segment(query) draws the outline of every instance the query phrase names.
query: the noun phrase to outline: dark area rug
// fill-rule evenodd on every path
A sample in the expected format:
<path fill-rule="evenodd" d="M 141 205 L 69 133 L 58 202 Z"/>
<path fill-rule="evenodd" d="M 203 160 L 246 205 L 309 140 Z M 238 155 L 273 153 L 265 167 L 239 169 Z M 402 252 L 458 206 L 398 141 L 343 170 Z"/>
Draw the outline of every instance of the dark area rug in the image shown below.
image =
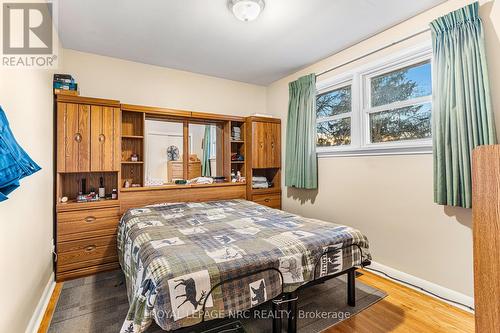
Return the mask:
<path fill-rule="evenodd" d="M 129 307 L 123 273 L 119 270 L 65 282 L 49 328 L 49 333 L 73 333 L 77 332 L 98 333 L 118 333 L 120 329 Z M 299 308 L 298 331 L 302 333 L 320 332 L 351 316 L 367 308 L 385 297 L 387 293 L 356 281 L 356 307 L 348 307 L 346 300 L 346 283 L 342 276 L 304 289 L 299 292 Z M 250 333 L 260 333 L 271 332 L 272 319 L 260 319 L 255 317 L 250 319 L 237 319 L 214 320 L 198 326 L 182 330 L 182 333 L 210 331 L 210 333 L 222 330 L 236 332 L 232 329 L 221 329 L 209 330 L 225 325 L 230 325 L 236 321 L 240 322 L 245 332 Z M 156 333 L 165 332 L 153 323 L 146 333 Z M 270 309 L 270 304 L 264 304 L 256 310 Z M 256 312 L 252 308 L 251 314 L 264 312 Z"/>

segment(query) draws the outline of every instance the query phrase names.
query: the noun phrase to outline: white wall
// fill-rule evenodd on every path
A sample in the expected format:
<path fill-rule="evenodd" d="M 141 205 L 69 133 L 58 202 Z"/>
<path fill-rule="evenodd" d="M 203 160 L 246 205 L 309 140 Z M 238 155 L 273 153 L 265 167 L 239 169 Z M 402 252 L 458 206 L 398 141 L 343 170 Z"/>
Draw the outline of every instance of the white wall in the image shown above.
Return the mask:
<path fill-rule="evenodd" d="M 440 206 L 433 203 L 432 155 L 415 155 L 409 156 L 341 157 L 319 158 L 319 191 L 304 191 L 284 188 L 283 208 L 287 210 L 308 216 L 350 225 L 360 229 L 368 236 L 375 261 L 469 296 L 473 296 L 471 210 Z M 285 78 L 274 83 L 268 87 L 268 112 L 282 118 L 284 128 L 286 123 L 288 96 L 288 83 L 305 74 L 321 72 L 399 39 L 426 28 L 431 20 L 472 2 L 461 0 L 450 0 L 445 3 Z M 500 3 L 481 1 L 480 13 L 485 27 L 487 53 L 497 128 L 500 128 L 500 73 Z M 396 50 L 417 44 L 431 37 L 429 33 L 369 57 L 331 73 L 329 77 L 337 75 L 356 66 L 373 61 Z M 284 143 L 286 131 L 283 131 Z"/>
<path fill-rule="evenodd" d="M 81 95 L 86 96 L 117 99 L 124 103 L 163 107 L 202 112 L 218 113 L 236 115 L 250 115 L 257 112 L 263 112 L 266 107 L 266 91 L 265 87 L 176 70 L 107 57 L 65 49 L 63 53 L 63 67 L 66 72 L 70 73 L 77 79 Z"/>
<path fill-rule="evenodd" d="M 19 143 L 42 169 L 33 175 L 22 180 L 21 186 L 10 195 L 8 200 L 0 202 L 0 263 L 1 267 L 0 284 L 0 332 L 24 332 L 32 316 L 52 273 L 52 257 L 51 253 L 53 218 L 52 210 L 53 206 L 53 144 L 52 140 L 53 124 L 52 93 L 51 89 L 52 73 L 45 70 L 0 69 L 0 103 L 9 120 L 11 129 Z"/>

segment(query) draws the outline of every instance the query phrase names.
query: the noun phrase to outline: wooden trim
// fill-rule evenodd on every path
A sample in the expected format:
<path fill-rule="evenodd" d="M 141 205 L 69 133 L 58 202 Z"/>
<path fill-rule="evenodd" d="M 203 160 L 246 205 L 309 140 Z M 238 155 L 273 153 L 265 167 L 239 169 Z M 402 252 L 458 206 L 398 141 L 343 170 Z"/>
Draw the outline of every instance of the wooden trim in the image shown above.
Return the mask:
<path fill-rule="evenodd" d="M 246 121 L 247 120 L 251 122 L 258 122 L 275 123 L 281 123 L 281 119 L 279 118 L 265 117 L 249 116 L 251 117 L 246 117 Z"/>
<path fill-rule="evenodd" d="M 244 117 L 228 115 L 211 113 L 199 112 L 191 112 L 191 118 L 193 118 L 203 120 L 227 121 L 235 121 L 244 122 L 245 118 Z"/>
<path fill-rule="evenodd" d="M 56 95 L 57 102 L 61 102 L 79 104 L 107 106 L 120 108 L 120 101 L 116 100 L 103 99 L 79 96 L 67 95 L 63 95 L 57 94 L 59 95 Z"/>
<path fill-rule="evenodd" d="M 189 123 L 186 119 L 183 123 L 183 164 L 183 178 L 188 180 L 189 176 L 189 158 L 191 151 L 190 153 L 189 140 Z"/>
<path fill-rule="evenodd" d="M 54 314 L 55 310 L 57 304 L 62 290 L 63 284 L 61 283 L 56 283 L 48 304 L 41 322 L 37 332 L 40 333 L 44 333 L 48 332 L 52 318 Z"/>
<path fill-rule="evenodd" d="M 174 117 L 191 117 L 191 111 L 180 110 L 167 108 L 158 107 L 150 106 L 146 106 L 127 104 L 121 104 L 122 111 L 126 111 L 139 112 L 150 114 L 155 114 Z"/>
<path fill-rule="evenodd" d="M 159 107 L 151 106 L 147 106 L 127 104 L 121 104 L 121 109 L 124 111 L 140 112 L 148 114 L 152 114 L 162 116 L 178 118 L 190 118 L 194 120 L 202 120 L 225 121 L 237 121 L 244 122 L 246 117 L 203 112 L 196 112 L 184 110 L 175 109 Z"/>

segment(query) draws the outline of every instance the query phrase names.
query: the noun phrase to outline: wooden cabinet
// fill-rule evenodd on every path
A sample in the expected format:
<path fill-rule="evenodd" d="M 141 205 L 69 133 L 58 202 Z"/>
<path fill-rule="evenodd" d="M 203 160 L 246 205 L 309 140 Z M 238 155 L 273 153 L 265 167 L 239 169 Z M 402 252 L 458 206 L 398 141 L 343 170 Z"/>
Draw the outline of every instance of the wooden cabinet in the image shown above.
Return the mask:
<path fill-rule="evenodd" d="M 57 172 L 86 172 L 90 171 L 90 146 L 91 142 L 90 135 L 90 106 L 81 104 L 57 102 Z"/>
<path fill-rule="evenodd" d="M 108 200 L 103 202 L 62 205 L 57 206 L 57 248 L 56 277 L 57 281 L 61 281 L 91 274 L 101 271 L 118 268 L 116 236 L 120 215 L 120 208 L 118 200 Z"/>
<path fill-rule="evenodd" d="M 500 325 L 500 210 L 500 145 L 490 145 L 477 147 L 473 153 L 472 205 L 473 225 L 474 269 L 474 292 L 475 314 L 476 332 L 497 332 Z"/>
<path fill-rule="evenodd" d="M 119 170 L 121 161 L 120 150 L 120 144 L 119 140 L 121 123 L 120 118 L 120 109 L 115 107 L 111 107 L 96 105 L 91 105 L 91 119 L 90 123 L 91 133 L 91 155 L 90 159 L 91 163 L 91 171 L 114 171 Z"/>
<path fill-rule="evenodd" d="M 248 117 L 245 124 L 246 130 L 246 142 L 251 146 L 247 147 L 247 168 L 246 172 L 247 184 L 247 199 L 266 206 L 279 209 L 281 208 L 281 122 L 278 118 Z M 253 177 L 265 177 L 270 184 L 270 188 L 253 189 L 252 182 Z"/>
<path fill-rule="evenodd" d="M 116 252 L 116 236 L 120 213 L 120 204 L 118 200 L 106 199 L 91 202 L 77 203 L 77 196 L 82 190 L 84 179 L 86 186 L 85 194 L 98 188 L 102 178 L 108 197 L 113 188 L 119 188 L 121 149 L 120 143 L 121 131 L 121 116 L 120 103 L 116 101 L 69 95 L 56 95 L 56 115 L 55 124 L 57 135 L 56 145 L 57 149 L 56 160 L 57 169 L 56 182 L 56 219 L 55 223 L 56 257 L 56 280 L 60 281 L 87 275 L 119 267 Z M 67 202 L 61 203 L 61 197 L 67 197 Z"/>
<path fill-rule="evenodd" d="M 251 143 L 252 149 L 252 168 L 279 168 L 281 165 L 281 131 L 280 124 L 273 122 L 256 121 L 252 123 L 252 134 L 251 132 L 252 139 Z"/>
<path fill-rule="evenodd" d="M 120 167 L 120 111 L 119 104 L 109 101 L 60 95 L 57 100 L 57 172 L 83 172 L 118 171 Z"/>

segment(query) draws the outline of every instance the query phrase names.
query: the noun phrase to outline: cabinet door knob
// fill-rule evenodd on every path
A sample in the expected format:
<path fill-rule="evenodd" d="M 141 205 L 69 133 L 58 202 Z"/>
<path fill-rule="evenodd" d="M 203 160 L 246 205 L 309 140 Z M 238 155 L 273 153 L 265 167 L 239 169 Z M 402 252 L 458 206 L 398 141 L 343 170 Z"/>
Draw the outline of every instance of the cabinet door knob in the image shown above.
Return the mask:
<path fill-rule="evenodd" d="M 269 202 L 272 200 L 268 198 L 267 197 L 264 201 L 268 203 Z"/>
<path fill-rule="evenodd" d="M 86 221 L 84 222 L 91 223 L 97 219 L 93 216 L 87 216 L 84 220 Z"/>
<path fill-rule="evenodd" d="M 104 134 L 100 134 L 98 138 L 99 142 L 104 142 L 105 140 L 105 135 Z"/>
<path fill-rule="evenodd" d="M 96 250 L 96 245 L 90 245 L 86 247 L 85 250 L 87 252 L 92 252 Z"/>
<path fill-rule="evenodd" d="M 79 143 L 82 141 L 82 135 L 80 133 L 76 133 L 74 137 L 74 140 Z"/>

